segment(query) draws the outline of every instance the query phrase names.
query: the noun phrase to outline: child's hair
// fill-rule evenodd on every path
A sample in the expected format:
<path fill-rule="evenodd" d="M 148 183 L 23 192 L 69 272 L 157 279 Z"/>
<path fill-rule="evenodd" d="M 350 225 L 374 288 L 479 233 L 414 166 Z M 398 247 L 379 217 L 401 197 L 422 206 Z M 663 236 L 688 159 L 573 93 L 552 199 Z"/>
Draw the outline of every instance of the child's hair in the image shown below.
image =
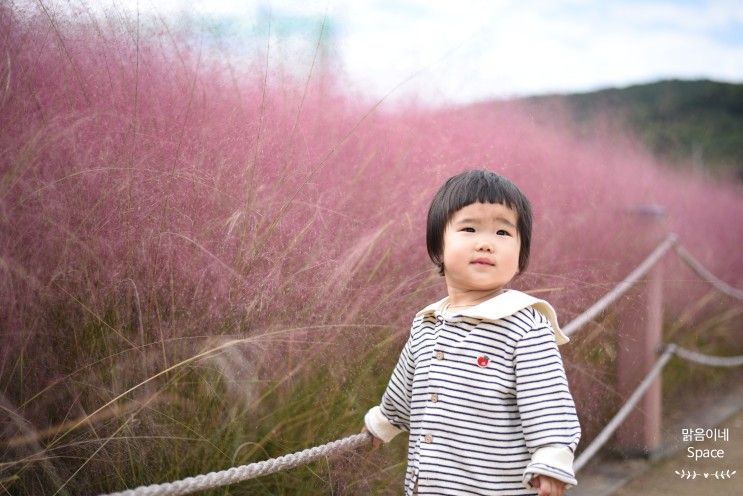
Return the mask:
<path fill-rule="evenodd" d="M 485 170 L 470 170 L 449 178 L 434 196 L 428 212 L 427 223 L 427 247 L 430 258 L 439 269 L 439 274 L 444 275 L 443 253 L 444 231 L 455 212 L 473 203 L 495 203 L 504 205 L 516 211 L 517 215 L 517 225 L 520 241 L 519 274 L 525 270 L 529 262 L 532 222 L 532 213 L 529 201 L 516 185 L 507 179 L 493 172 Z"/>

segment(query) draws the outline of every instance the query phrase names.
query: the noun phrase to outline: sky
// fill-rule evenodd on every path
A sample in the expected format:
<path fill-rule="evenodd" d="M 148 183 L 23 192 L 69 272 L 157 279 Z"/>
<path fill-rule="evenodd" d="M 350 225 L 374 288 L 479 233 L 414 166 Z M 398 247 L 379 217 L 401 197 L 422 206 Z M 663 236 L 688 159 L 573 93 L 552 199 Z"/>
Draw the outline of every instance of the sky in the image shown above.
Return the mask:
<path fill-rule="evenodd" d="M 743 5 L 742 1 L 651 0 L 595 1 L 433 0 L 273 0 L 117 0 L 117 6 L 144 16 L 155 13 L 174 22 L 185 17 L 200 19 L 238 56 L 254 55 L 257 48 L 268 46 L 273 63 L 293 65 L 298 74 L 309 69 L 320 38 L 321 53 L 341 70 L 352 89 L 389 98 L 413 98 L 433 103 L 463 103 L 538 94 L 583 92 L 608 87 L 620 87 L 671 78 L 688 79 L 705 78 L 730 82 L 743 82 Z"/>

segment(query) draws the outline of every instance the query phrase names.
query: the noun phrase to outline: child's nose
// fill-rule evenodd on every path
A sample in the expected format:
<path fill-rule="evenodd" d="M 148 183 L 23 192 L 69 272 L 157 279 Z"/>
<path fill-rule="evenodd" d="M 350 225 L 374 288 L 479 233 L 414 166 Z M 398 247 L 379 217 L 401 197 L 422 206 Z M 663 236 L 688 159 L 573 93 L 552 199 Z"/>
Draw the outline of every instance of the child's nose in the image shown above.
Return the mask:
<path fill-rule="evenodd" d="M 484 251 L 493 252 L 494 248 L 494 246 L 492 242 L 487 239 L 483 238 L 482 238 L 477 242 L 476 249 L 479 251 Z"/>

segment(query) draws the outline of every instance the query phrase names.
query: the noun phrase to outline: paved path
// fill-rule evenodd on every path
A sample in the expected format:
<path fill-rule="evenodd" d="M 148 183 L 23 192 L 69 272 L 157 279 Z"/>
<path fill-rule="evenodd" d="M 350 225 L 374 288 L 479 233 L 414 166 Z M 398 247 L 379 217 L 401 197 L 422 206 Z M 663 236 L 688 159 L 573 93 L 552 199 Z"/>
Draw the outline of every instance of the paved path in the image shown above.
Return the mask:
<path fill-rule="evenodd" d="M 608 454 L 599 455 L 578 473 L 578 486 L 568 492 L 567 496 L 681 496 L 692 495 L 713 496 L 731 494 L 743 494 L 743 381 L 737 379 L 707 399 L 695 398 L 691 407 L 664 414 L 663 444 L 657 460 L 633 459 L 619 459 Z M 681 428 L 685 427 L 728 428 L 729 437 L 728 441 L 683 442 Z M 688 446 L 700 449 L 722 449 L 726 452 L 722 459 L 700 459 L 696 461 L 688 457 Z M 738 472 L 729 480 L 714 479 L 714 472 L 727 469 Z M 696 479 L 682 479 L 675 470 L 697 471 Z M 710 474 L 704 479 L 704 473 Z"/>
<path fill-rule="evenodd" d="M 659 462 L 638 477 L 614 492 L 613 496 L 659 495 L 688 496 L 706 495 L 710 496 L 743 494 L 743 412 L 740 412 L 721 424 L 719 428 L 728 428 L 729 440 L 707 440 L 703 442 L 685 442 L 683 448 L 670 457 Z M 689 458 L 687 448 L 691 447 L 703 450 L 724 450 L 724 456 L 720 459 L 707 458 L 696 460 Z M 737 471 L 730 479 L 720 480 L 714 477 L 715 472 L 719 473 L 723 470 Z M 683 470 L 697 472 L 696 478 L 690 479 L 682 478 L 674 472 Z"/>

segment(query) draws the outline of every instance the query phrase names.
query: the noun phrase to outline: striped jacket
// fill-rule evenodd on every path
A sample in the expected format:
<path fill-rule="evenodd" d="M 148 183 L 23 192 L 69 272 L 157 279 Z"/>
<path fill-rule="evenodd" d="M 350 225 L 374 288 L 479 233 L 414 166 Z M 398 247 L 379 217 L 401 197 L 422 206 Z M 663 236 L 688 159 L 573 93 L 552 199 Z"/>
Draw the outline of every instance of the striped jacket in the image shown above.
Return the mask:
<path fill-rule="evenodd" d="M 412 495 L 415 487 L 418 494 L 495 495 L 536 495 L 529 482 L 535 474 L 544 474 L 574 485 L 573 456 L 580 438 L 580 427 L 557 345 L 568 340 L 560 331 L 554 311 L 548 303 L 515 290 L 508 290 L 482 303 L 458 313 L 444 311 L 448 297 L 428 306 L 416 314 L 407 340 L 379 406 L 372 408 L 365 416 L 366 427 L 372 434 L 386 442 L 402 431 L 409 432 L 405 495 Z"/>

